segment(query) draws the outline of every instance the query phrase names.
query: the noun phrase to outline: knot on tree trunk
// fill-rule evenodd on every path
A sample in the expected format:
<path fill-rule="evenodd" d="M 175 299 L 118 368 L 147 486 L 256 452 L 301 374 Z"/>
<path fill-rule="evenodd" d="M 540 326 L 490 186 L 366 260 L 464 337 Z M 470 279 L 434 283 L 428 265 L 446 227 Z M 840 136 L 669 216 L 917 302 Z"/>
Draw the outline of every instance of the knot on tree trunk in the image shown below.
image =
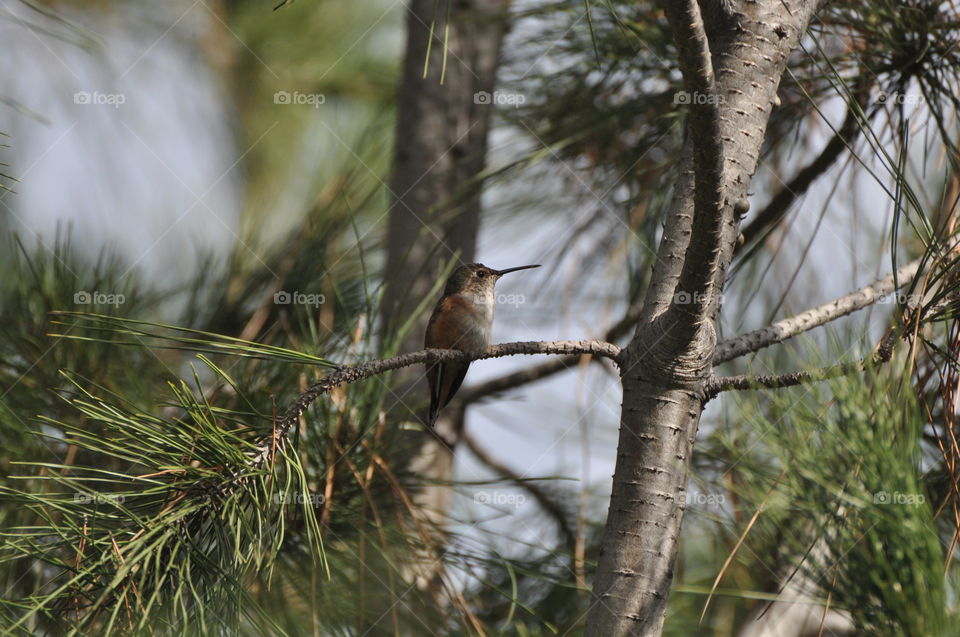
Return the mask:
<path fill-rule="evenodd" d="M 645 382 L 661 386 L 688 389 L 701 388 L 712 372 L 712 360 L 717 342 L 716 330 L 711 320 L 705 318 L 698 323 L 691 336 L 686 336 L 686 330 L 675 330 L 675 324 L 662 315 L 643 328 L 642 338 L 634 340 L 637 346 L 625 349 L 623 354 L 625 359 L 621 367 L 621 375 L 633 374 Z"/>

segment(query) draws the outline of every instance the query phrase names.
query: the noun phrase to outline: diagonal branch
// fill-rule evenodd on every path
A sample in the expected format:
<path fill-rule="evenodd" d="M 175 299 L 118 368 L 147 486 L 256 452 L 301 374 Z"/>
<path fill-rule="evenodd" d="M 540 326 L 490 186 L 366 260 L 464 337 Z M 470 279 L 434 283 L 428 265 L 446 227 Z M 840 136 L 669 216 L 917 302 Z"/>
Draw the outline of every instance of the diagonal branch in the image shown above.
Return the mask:
<path fill-rule="evenodd" d="M 873 304 L 912 282 L 916 276 L 922 259 L 916 259 L 893 273 L 866 286 L 832 301 L 794 316 L 723 342 L 718 345 L 714 355 L 713 364 L 717 365 L 783 341 Z"/>
<path fill-rule="evenodd" d="M 515 342 L 490 346 L 486 352 L 468 352 L 456 350 L 446 350 L 428 349 L 399 355 L 391 358 L 366 362 L 352 367 L 342 367 L 308 387 L 291 405 L 274 428 L 273 434 L 260 442 L 253 457 L 253 466 L 262 467 L 275 449 L 284 444 L 288 431 L 310 404 L 333 389 L 345 384 L 349 384 L 387 372 L 423 363 L 452 362 L 465 362 L 523 354 L 579 355 L 587 354 L 604 357 L 619 362 L 621 350 L 617 345 L 596 340 L 580 341 L 543 341 Z"/>

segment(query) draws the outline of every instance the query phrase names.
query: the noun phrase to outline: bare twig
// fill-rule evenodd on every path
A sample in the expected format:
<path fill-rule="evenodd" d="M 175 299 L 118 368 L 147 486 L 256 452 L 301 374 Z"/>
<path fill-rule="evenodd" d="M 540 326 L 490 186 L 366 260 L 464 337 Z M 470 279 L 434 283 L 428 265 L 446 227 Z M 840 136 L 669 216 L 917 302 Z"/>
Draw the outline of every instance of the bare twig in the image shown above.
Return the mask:
<path fill-rule="evenodd" d="M 747 390 L 759 388 L 785 388 L 839 377 L 862 371 L 871 366 L 889 362 L 897 336 L 903 331 L 890 328 L 881 340 L 872 354 L 859 361 L 853 362 L 845 362 L 811 370 L 805 370 L 773 375 L 740 375 L 719 377 L 715 376 L 706 382 L 704 391 L 708 401 L 723 391 L 734 390 Z"/>
<path fill-rule="evenodd" d="M 714 355 L 713 364 L 717 365 L 781 342 L 846 315 L 869 306 L 912 282 L 917 273 L 921 259 L 917 259 L 897 270 L 896 274 L 891 274 L 862 288 L 827 303 L 794 316 L 723 342 L 718 345 Z"/>
<path fill-rule="evenodd" d="M 747 390 L 761 388 L 785 388 L 847 375 L 863 369 L 861 362 L 847 362 L 811 370 L 805 370 L 773 375 L 742 375 L 715 377 L 708 381 L 705 388 L 705 393 L 708 399 L 712 398 L 722 392 L 732 390 Z"/>
<path fill-rule="evenodd" d="M 473 437 L 464 432 L 461 439 L 475 456 L 484 464 L 499 474 L 511 480 L 519 487 L 527 491 L 536 501 L 543 510 L 554 519 L 560 532 L 564 539 L 565 545 L 569 547 L 572 555 L 576 540 L 576 536 L 570 525 L 567 512 L 542 489 L 528 478 L 523 477 L 495 458 L 485 449 L 479 445 Z"/>

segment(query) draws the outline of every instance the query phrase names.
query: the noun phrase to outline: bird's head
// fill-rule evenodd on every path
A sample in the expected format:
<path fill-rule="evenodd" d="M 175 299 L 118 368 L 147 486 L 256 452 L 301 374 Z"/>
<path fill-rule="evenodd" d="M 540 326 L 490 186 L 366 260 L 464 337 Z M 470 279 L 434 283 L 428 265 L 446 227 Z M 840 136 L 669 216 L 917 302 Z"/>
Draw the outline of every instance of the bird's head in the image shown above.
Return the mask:
<path fill-rule="evenodd" d="M 496 270 L 479 263 L 471 263 L 462 265 L 455 269 L 448 279 L 444 291 L 444 296 L 463 293 L 482 294 L 488 290 L 492 290 L 499 278 L 505 274 L 520 270 L 539 267 L 539 265 L 528 265 L 509 268 L 502 270 Z"/>

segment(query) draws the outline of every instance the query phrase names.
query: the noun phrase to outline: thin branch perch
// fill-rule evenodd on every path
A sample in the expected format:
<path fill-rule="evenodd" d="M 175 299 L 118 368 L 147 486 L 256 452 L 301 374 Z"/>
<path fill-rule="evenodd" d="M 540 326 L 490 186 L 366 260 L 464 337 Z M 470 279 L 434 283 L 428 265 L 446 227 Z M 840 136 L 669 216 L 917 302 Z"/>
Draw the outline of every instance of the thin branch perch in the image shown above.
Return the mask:
<path fill-rule="evenodd" d="M 454 401 L 464 407 L 490 395 L 512 389 L 528 383 L 538 381 L 552 376 L 571 368 L 579 363 L 584 354 L 576 354 L 552 359 L 475 385 L 469 386 L 461 390 Z M 641 312 L 641 307 L 637 305 L 628 310 L 620 320 L 609 328 L 604 335 L 602 341 L 613 342 L 627 335 L 639 319 Z"/>
<path fill-rule="evenodd" d="M 767 326 L 724 341 L 717 346 L 712 365 L 718 365 L 791 338 L 871 305 L 899 289 L 910 285 L 916 276 L 920 262 L 918 259 L 900 268 L 895 275 L 891 274 L 857 290 L 827 303 Z M 490 395 L 508 390 L 555 375 L 570 368 L 579 362 L 580 354 L 554 359 L 486 381 L 477 385 L 464 388 L 455 400 L 464 407 Z M 607 331 L 603 340 L 612 342 L 628 333 L 640 316 L 640 307 L 635 307 Z"/>
<path fill-rule="evenodd" d="M 789 318 L 774 323 L 769 326 L 726 340 L 718 344 L 713 361 L 717 365 L 786 340 L 876 303 L 899 289 L 910 285 L 916 276 L 920 263 L 919 259 L 900 268 L 895 275 L 891 274 L 853 292 Z M 463 408 L 488 396 L 547 378 L 567 370 L 579 363 L 582 354 L 556 358 L 462 389 L 455 401 Z M 641 314 L 638 306 L 628 311 L 622 319 L 608 329 L 602 340 L 612 342 L 628 333 Z"/>
<path fill-rule="evenodd" d="M 467 352 L 456 350 L 441 350 L 429 349 L 403 354 L 387 359 L 371 361 L 351 367 L 342 367 L 308 387 L 292 404 L 274 428 L 274 433 L 260 444 L 253 460 L 253 466 L 260 467 L 264 465 L 274 449 L 285 441 L 288 431 L 310 404 L 336 387 L 355 382 L 390 371 L 424 363 L 451 362 L 464 362 L 524 354 L 581 355 L 586 354 L 604 357 L 619 363 L 621 349 L 616 345 L 596 340 L 579 341 L 545 341 L 515 342 L 491 346 L 486 352 Z"/>

